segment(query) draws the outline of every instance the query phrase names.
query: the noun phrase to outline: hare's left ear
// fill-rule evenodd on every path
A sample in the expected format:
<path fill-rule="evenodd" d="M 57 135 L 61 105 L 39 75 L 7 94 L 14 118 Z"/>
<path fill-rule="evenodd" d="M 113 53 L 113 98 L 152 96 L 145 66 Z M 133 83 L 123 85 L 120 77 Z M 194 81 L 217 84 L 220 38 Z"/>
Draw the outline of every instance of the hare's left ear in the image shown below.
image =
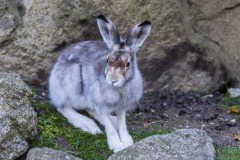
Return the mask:
<path fill-rule="evenodd" d="M 147 21 L 145 21 L 143 22 L 139 24 L 138 24 L 132 28 L 132 29 L 129 33 L 126 39 L 126 45 L 130 47 L 134 52 L 137 52 L 139 48 L 139 46 L 140 48 L 149 34 L 151 29 L 151 22 Z"/>
<path fill-rule="evenodd" d="M 112 49 L 114 45 L 119 44 L 120 42 L 120 37 L 119 33 L 116 28 L 115 26 L 109 19 L 102 15 L 99 15 L 97 18 L 97 22 L 99 29 L 104 41 L 107 45 L 109 49 Z"/>

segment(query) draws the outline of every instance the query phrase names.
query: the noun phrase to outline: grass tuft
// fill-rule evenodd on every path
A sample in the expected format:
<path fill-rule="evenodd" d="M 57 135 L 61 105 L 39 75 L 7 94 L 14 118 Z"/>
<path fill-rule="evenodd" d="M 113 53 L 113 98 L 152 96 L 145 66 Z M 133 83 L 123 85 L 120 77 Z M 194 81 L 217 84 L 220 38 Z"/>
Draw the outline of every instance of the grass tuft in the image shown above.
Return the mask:
<path fill-rule="evenodd" d="M 224 147 L 222 148 L 216 148 L 216 156 L 215 160 L 240 160 L 240 149 L 229 147 Z"/>
<path fill-rule="evenodd" d="M 230 107 L 235 106 L 240 107 L 240 97 L 236 97 L 236 98 L 231 97 L 228 95 L 224 97 L 218 102 L 219 104 L 220 105 L 226 108 L 232 108 Z"/>

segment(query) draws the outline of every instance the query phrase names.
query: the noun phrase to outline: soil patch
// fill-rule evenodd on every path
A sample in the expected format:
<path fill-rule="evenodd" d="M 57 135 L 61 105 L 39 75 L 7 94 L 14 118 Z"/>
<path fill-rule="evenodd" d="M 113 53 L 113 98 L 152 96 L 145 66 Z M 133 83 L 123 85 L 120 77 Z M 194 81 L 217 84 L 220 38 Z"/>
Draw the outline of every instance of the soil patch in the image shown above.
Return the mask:
<path fill-rule="evenodd" d="M 205 96 L 200 94 L 191 92 L 185 93 L 180 91 L 172 90 L 160 90 L 157 92 L 145 93 L 140 102 L 139 107 L 137 110 L 130 114 L 128 118 L 130 122 L 128 125 L 131 129 L 138 128 L 144 128 L 148 129 L 153 127 L 157 127 L 160 129 L 164 129 L 172 131 L 182 128 L 197 128 L 205 130 L 207 133 L 213 140 L 214 145 L 221 147 L 224 146 L 230 146 L 240 148 L 240 142 L 235 140 L 234 139 L 234 134 L 240 135 L 240 118 L 239 114 L 234 114 L 230 113 L 227 109 L 223 107 L 218 104 L 219 100 L 223 98 L 224 94 L 217 93 Z"/>

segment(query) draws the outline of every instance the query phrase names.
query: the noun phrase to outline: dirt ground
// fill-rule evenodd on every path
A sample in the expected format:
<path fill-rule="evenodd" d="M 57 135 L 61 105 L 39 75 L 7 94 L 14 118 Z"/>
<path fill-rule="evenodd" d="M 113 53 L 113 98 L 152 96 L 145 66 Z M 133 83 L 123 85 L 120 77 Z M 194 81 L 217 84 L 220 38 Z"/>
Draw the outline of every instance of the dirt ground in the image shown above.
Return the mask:
<path fill-rule="evenodd" d="M 182 128 L 197 128 L 205 130 L 207 133 L 213 140 L 214 145 L 221 147 L 224 146 L 230 146 L 240 148 L 240 142 L 235 140 L 234 139 L 234 134 L 240 135 L 240 115 L 231 113 L 227 109 L 222 107 L 218 105 L 219 100 L 225 95 L 217 93 L 206 96 L 202 96 L 196 93 L 186 93 L 179 91 L 163 90 L 157 91 L 159 92 L 146 93 L 141 100 L 139 106 L 137 110 L 130 114 L 129 119 L 130 123 L 128 124 L 131 129 L 138 127 L 149 128 L 156 126 L 161 129 L 164 129 L 172 131 Z"/>
<path fill-rule="evenodd" d="M 234 134 L 240 135 L 240 114 L 234 114 L 229 112 L 228 109 L 224 108 L 218 104 L 219 100 L 225 95 L 219 93 L 215 93 L 207 95 L 202 95 L 198 93 L 189 92 L 187 93 L 179 91 L 173 90 L 168 90 L 164 89 L 156 92 L 145 93 L 140 101 L 139 106 L 135 111 L 128 113 L 128 126 L 129 130 L 136 131 L 144 129 L 150 130 L 154 128 L 162 129 L 172 131 L 182 128 L 197 128 L 205 130 L 207 133 L 213 140 L 214 145 L 221 147 L 226 146 L 230 146 L 240 148 L 240 142 L 235 140 L 234 139 Z M 38 100 L 48 100 L 47 96 L 48 94 L 46 90 L 36 89 Z"/>

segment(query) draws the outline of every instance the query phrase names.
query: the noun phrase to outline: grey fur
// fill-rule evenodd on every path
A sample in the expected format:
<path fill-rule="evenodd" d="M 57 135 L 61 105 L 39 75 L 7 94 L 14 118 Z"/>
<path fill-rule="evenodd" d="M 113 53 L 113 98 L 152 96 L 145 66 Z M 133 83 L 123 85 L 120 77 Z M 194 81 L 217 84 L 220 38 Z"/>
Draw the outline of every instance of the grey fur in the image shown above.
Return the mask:
<path fill-rule="evenodd" d="M 119 34 L 116 28 L 110 20 L 100 15 L 97 20 L 99 28 L 103 37 L 104 41 L 87 41 L 74 44 L 62 51 L 51 73 L 49 81 L 49 86 L 50 98 L 55 107 L 75 126 L 87 131 L 86 127 L 88 123 L 94 126 L 97 130 L 89 132 L 94 133 L 98 133 L 98 130 L 90 120 L 84 117 L 78 119 L 78 121 L 86 121 L 86 126 L 77 123 L 84 123 L 75 121 L 74 117 L 69 116 L 74 116 L 78 115 L 71 109 L 95 111 L 100 115 L 109 114 L 113 112 L 117 113 L 123 111 L 133 109 L 136 105 L 141 97 L 143 92 L 143 84 L 141 75 L 137 63 L 136 52 L 148 35 L 150 31 L 151 27 L 149 24 L 137 25 L 132 29 L 126 40 L 127 43 L 121 42 Z M 130 66 L 127 68 L 118 69 L 119 73 L 123 73 L 121 81 L 117 79 L 118 87 L 114 86 L 114 82 L 110 78 L 112 85 L 107 82 L 110 70 L 109 66 L 106 61 L 109 55 L 127 60 L 127 58 L 131 57 Z M 113 146 L 113 150 L 118 150 L 117 145 Z M 130 138 L 125 136 L 125 139 Z M 70 112 L 69 115 L 66 111 Z"/>

